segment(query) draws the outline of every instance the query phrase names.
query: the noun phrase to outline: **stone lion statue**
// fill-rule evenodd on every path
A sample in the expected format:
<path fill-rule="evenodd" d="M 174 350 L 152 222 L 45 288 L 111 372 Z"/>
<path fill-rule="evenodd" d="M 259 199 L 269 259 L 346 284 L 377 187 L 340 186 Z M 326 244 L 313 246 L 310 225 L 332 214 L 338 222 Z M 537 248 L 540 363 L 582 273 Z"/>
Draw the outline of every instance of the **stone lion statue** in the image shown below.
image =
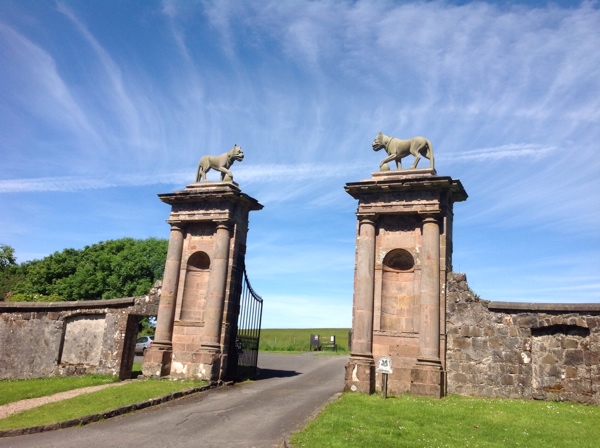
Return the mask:
<path fill-rule="evenodd" d="M 434 169 L 434 157 L 432 144 L 426 138 L 418 136 L 407 140 L 403 140 L 385 135 L 380 132 L 373 141 L 372 147 L 375 152 L 381 149 L 385 149 L 388 155 L 380 164 L 380 169 L 383 171 L 389 169 L 388 162 L 395 161 L 398 169 L 402 170 L 401 159 L 411 154 L 414 156 L 414 162 L 410 168 L 415 169 L 422 156 L 430 160 L 430 168 Z"/>
<path fill-rule="evenodd" d="M 207 181 L 206 177 L 206 173 L 211 169 L 221 172 L 221 181 L 225 181 L 229 182 L 233 181 L 233 174 L 228 170 L 235 161 L 242 161 L 244 157 L 242 149 L 236 143 L 231 150 L 218 156 L 214 156 L 206 155 L 201 158 L 198 165 L 196 178 L 196 182 Z"/>

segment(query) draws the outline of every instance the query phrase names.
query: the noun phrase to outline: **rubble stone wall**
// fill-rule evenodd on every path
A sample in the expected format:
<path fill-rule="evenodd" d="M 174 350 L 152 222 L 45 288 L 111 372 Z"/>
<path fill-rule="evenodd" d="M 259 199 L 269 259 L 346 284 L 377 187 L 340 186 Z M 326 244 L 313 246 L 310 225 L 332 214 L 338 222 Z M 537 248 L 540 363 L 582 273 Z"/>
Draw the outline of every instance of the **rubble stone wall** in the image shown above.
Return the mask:
<path fill-rule="evenodd" d="M 600 404 L 600 304 L 547 304 L 492 302 L 479 299 L 469 288 L 464 274 L 449 274 L 447 300 L 447 345 L 446 356 L 447 390 L 449 394 L 496 397 L 569 401 Z"/>
<path fill-rule="evenodd" d="M 134 347 L 137 336 L 137 325 L 131 325 L 131 320 L 157 314 L 161 285 L 158 281 L 147 296 L 108 300 L 65 302 L 0 302 L 0 379 L 17 379 L 95 373 L 118 375 L 123 378 L 131 374 Z"/>

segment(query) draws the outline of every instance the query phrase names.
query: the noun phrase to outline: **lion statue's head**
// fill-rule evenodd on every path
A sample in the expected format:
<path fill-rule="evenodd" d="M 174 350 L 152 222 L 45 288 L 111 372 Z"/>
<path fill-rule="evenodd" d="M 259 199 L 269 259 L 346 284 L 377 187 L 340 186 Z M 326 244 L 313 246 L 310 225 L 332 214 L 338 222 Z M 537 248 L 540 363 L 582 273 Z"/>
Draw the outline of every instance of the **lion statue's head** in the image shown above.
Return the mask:
<path fill-rule="evenodd" d="M 375 138 L 372 144 L 372 148 L 374 151 L 378 151 L 383 148 L 385 147 L 383 140 L 383 136 L 382 132 L 379 132 L 379 133 Z"/>
<path fill-rule="evenodd" d="M 239 147 L 236 143 L 232 149 L 232 153 L 231 156 L 233 160 L 237 161 L 241 161 L 244 159 L 244 155 L 241 147 Z"/>

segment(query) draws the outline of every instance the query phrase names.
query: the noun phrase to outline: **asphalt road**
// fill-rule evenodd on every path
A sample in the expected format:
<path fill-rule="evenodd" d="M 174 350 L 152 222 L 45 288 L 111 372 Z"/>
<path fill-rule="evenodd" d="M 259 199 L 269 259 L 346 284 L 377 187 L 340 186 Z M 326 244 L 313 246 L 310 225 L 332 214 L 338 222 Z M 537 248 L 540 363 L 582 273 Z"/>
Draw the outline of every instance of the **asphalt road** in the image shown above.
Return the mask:
<path fill-rule="evenodd" d="M 260 374 L 258 380 L 220 388 L 186 397 L 163 405 L 82 427 L 8 438 L 0 438 L 0 447 L 24 448 L 41 447 L 84 447 L 88 448 L 129 447 L 157 448 L 162 447 L 251 448 L 282 447 L 284 438 L 304 426 L 311 417 L 332 397 L 343 389 L 345 356 L 323 356 L 311 354 L 291 355 L 266 354 L 260 353 L 259 358 Z"/>

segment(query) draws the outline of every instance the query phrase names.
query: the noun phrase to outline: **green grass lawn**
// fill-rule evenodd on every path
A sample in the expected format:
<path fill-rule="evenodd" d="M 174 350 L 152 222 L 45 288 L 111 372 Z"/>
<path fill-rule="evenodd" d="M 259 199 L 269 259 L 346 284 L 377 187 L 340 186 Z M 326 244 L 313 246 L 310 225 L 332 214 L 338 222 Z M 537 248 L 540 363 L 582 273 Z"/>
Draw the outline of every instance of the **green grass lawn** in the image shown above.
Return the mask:
<path fill-rule="evenodd" d="M 131 377 L 132 379 L 136 379 L 138 376 L 142 375 L 142 362 L 134 362 L 132 368 L 132 373 Z"/>
<path fill-rule="evenodd" d="M 284 352 L 289 352 L 293 353 L 309 351 L 311 334 L 319 334 L 321 342 L 329 341 L 330 336 L 335 335 L 338 352 L 344 353 L 348 353 L 348 333 L 350 329 L 331 328 L 325 329 L 261 329 L 259 351 Z"/>
<path fill-rule="evenodd" d="M 422 397 L 404 396 L 385 399 L 376 395 L 346 394 L 333 403 L 302 431 L 294 435 L 291 441 L 295 448 L 359 447 L 363 448 L 412 447 L 598 447 L 600 442 L 600 407 L 569 403 L 472 398 L 452 396 L 439 400 Z"/>
<path fill-rule="evenodd" d="M 58 377 L 42 378 L 22 380 L 0 380 L 0 405 L 2 405 L 16 401 L 50 395 L 57 393 L 80 388 L 105 384 L 119 381 L 118 378 L 110 375 L 88 375 L 76 377 Z"/>
<path fill-rule="evenodd" d="M 0 419 L 0 430 L 24 428 L 49 424 L 113 410 L 119 407 L 142 402 L 154 398 L 158 398 L 171 393 L 205 385 L 208 382 L 194 381 L 142 380 L 138 380 L 124 384 L 65 400 L 45 405 Z M 80 378 L 67 378 L 71 381 L 77 380 Z M 48 387 L 48 391 L 56 389 L 53 387 Z M 52 378 L 46 380 L 58 380 L 58 378 Z M 0 382 L 0 387 L 4 386 L 4 382 Z M 24 383 L 36 380 L 25 380 Z M 16 383 L 11 381 L 6 383 Z"/>

